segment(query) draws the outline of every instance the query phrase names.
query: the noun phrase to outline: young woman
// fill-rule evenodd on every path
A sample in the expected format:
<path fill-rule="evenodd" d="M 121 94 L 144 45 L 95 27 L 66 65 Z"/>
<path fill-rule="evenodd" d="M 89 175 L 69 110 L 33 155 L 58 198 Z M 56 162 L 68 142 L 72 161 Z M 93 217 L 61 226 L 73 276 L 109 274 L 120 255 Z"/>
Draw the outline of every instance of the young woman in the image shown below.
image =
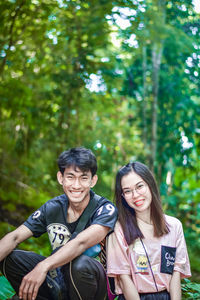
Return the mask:
<path fill-rule="evenodd" d="M 173 217 L 164 214 L 162 208 L 158 189 L 154 177 L 148 168 L 143 164 L 139 162 L 134 162 L 126 165 L 119 170 L 116 177 L 115 195 L 119 216 L 114 232 L 108 237 L 107 248 L 107 271 L 109 277 L 114 277 L 115 281 L 115 292 L 119 295 L 118 299 L 135 300 L 152 300 L 156 299 L 165 300 L 181 300 L 181 278 L 191 277 L 190 266 L 182 226 L 180 221 Z"/>

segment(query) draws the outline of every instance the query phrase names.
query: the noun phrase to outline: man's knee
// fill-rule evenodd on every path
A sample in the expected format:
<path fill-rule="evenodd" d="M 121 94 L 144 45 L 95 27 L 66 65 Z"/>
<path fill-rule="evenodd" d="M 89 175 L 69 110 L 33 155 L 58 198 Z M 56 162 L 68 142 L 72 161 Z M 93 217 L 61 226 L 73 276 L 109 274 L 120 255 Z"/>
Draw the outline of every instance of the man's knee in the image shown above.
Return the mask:
<path fill-rule="evenodd" d="M 89 257 L 85 255 L 82 255 L 72 261 L 72 272 L 75 273 L 86 273 L 97 274 L 103 270 L 100 269 L 103 269 L 102 265 L 97 261 L 93 258 Z"/>
<path fill-rule="evenodd" d="M 3 272 L 3 268 L 4 258 L 0 263 L 0 270 L 3 275 L 4 275 Z"/>
<path fill-rule="evenodd" d="M 4 259 L 1 263 L 1 270 L 4 276 L 7 277 L 10 273 L 12 277 L 14 273 L 15 274 L 22 277 L 24 276 L 34 268 L 36 264 L 46 258 L 42 256 L 37 254 L 33 252 L 15 249 L 6 257 Z"/>
<path fill-rule="evenodd" d="M 0 263 L 0 270 L 2 274 L 6 277 L 6 268 L 7 262 L 9 265 L 10 261 L 12 265 L 12 259 L 15 259 L 15 256 L 12 251 L 10 254 L 3 259 Z"/>
<path fill-rule="evenodd" d="M 106 275 L 103 267 L 100 262 L 93 258 L 89 257 L 85 255 L 81 255 L 81 256 L 72 261 L 71 264 L 70 268 L 71 274 L 75 281 L 83 281 L 85 282 L 86 280 L 94 283 L 98 285 L 105 284 L 106 282 Z"/>
<path fill-rule="evenodd" d="M 80 294 L 82 299 L 93 300 L 100 300 L 104 299 L 107 293 L 106 284 L 106 275 L 104 270 L 102 266 L 96 259 L 89 257 L 85 255 L 81 255 L 81 256 L 73 260 L 70 264 L 70 295 L 71 299 L 76 299 L 78 293 Z M 74 290 L 77 292 L 74 294 Z"/>
<path fill-rule="evenodd" d="M 89 269 L 89 265 L 91 264 L 90 261 L 91 258 L 88 259 L 88 256 L 82 255 L 76 258 L 72 261 L 72 271 L 76 273 L 77 272 L 81 272 L 86 270 Z"/>

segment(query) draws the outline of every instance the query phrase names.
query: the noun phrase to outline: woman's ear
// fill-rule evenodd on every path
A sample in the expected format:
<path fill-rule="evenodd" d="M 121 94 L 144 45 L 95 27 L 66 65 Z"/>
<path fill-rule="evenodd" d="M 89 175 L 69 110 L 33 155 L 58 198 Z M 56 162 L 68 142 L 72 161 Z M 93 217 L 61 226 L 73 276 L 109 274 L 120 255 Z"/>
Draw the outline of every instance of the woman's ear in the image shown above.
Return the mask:
<path fill-rule="evenodd" d="M 59 170 L 57 173 L 57 179 L 59 184 L 62 185 L 63 185 L 63 176 L 61 172 Z"/>
<path fill-rule="evenodd" d="M 92 187 L 94 187 L 96 184 L 98 180 L 98 176 L 96 174 L 92 177 L 91 186 Z"/>

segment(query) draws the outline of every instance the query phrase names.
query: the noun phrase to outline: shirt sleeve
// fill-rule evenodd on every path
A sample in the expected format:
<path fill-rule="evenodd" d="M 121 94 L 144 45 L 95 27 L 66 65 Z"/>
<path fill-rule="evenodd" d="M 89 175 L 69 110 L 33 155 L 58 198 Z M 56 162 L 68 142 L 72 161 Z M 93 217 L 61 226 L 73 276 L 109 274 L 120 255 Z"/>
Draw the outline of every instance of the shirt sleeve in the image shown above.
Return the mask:
<path fill-rule="evenodd" d="M 120 222 L 117 222 L 113 233 L 108 236 L 107 241 L 106 249 L 107 253 L 107 272 L 108 276 L 112 277 L 116 277 L 117 275 L 124 274 L 131 275 L 130 263 L 129 256 L 129 248 L 124 236 L 122 229 L 119 223 Z"/>
<path fill-rule="evenodd" d="M 42 235 L 42 234 L 46 232 L 46 220 L 45 216 L 46 204 L 45 204 L 42 206 L 31 215 L 28 218 L 24 223 L 25 226 L 29 228 L 32 232 L 34 237 L 38 237 Z"/>
<path fill-rule="evenodd" d="M 108 202 L 103 203 L 96 211 L 93 217 L 92 216 L 92 221 L 90 225 L 95 224 L 97 224 L 108 227 L 113 231 L 115 224 L 117 220 L 117 209 L 111 202 L 107 201 Z"/>
<path fill-rule="evenodd" d="M 176 248 L 176 257 L 175 261 L 174 270 L 180 272 L 181 276 L 181 278 L 186 278 L 191 276 L 191 273 L 189 259 L 188 255 L 187 248 L 184 236 L 182 225 L 180 221 L 178 221 L 177 228 Z"/>

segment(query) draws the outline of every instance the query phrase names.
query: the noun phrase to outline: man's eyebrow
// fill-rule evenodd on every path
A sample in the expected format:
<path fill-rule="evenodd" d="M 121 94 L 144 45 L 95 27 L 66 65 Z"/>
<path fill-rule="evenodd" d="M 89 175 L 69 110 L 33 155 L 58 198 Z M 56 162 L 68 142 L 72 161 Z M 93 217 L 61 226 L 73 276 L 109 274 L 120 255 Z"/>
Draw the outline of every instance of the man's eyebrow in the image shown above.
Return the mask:
<path fill-rule="evenodd" d="M 65 175 L 73 175 L 74 177 L 74 174 L 70 172 L 65 172 Z"/>
<path fill-rule="evenodd" d="M 65 172 L 65 175 L 69 175 L 76 176 L 76 174 L 73 174 L 75 173 L 68 171 L 70 172 Z M 89 173 L 85 172 L 81 173 L 80 175 L 78 174 L 80 176 L 89 176 Z"/>
<path fill-rule="evenodd" d="M 80 175 L 82 176 L 90 176 L 88 175 L 90 174 L 85 172 Z"/>

